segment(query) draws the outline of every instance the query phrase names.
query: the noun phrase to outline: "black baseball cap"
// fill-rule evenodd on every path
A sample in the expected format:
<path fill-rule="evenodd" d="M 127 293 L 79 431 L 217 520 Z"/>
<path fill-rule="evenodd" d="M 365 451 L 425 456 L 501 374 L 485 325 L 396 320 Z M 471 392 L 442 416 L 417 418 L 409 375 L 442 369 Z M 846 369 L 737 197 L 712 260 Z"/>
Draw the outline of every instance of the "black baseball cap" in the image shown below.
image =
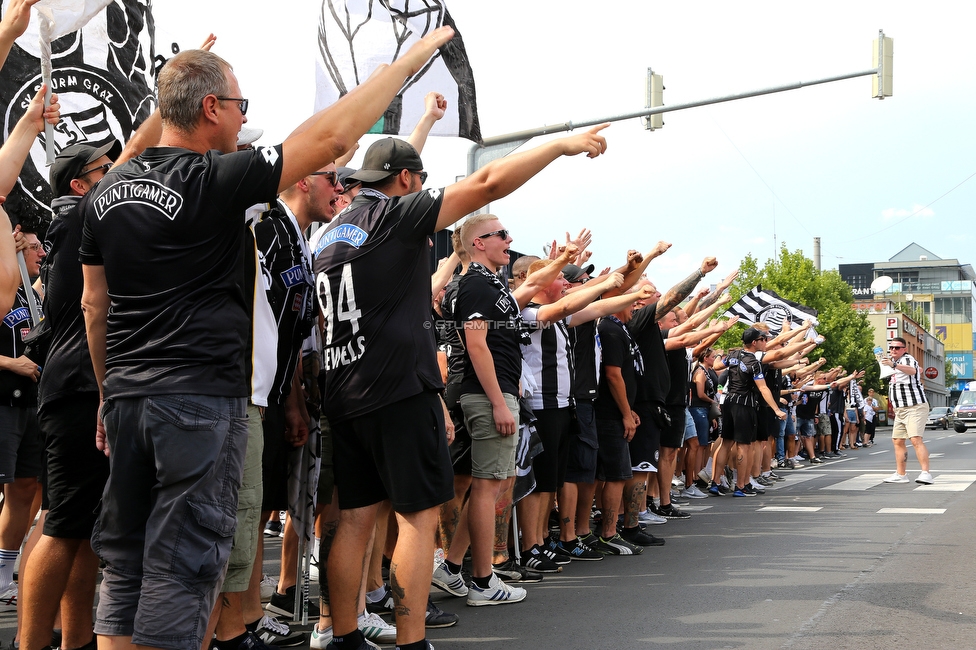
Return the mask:
<path fill-rule="evenodd" d="M 49 173 L 50 184 L 56 198 L 71 194 L 70 182 L 79 176 L 84 167 L 104 156 L 108 156 L 113 162 L 118 158 L 122 150 L 122 144 L 114 139 L 98 148 L 87 144 L 80 144 L 72 145 L 63 149 L 58 153 Z"/>
<path fill-rule="evenodd" d="M 562 271 L 564 278 L 571 283 L 579 282 L 583 275 L 591 275 L 596 267 L 592 263 L 581 268 L 581 267 L 571 264 L 567 264 Z"/>
<path fill-rule="evenodd" d="M 373 143 L 366 152 L 364 162 L 360 170 L 348 177 L 350 180 L 371 183 L 382 181 L 394 174 L 404 170 L 423 171 L 423 164 L 419 154 L 414 147 L 407 142 L 396 138 L 386 138 Z"/>
<path fill-rule="evenodd" d="M 360 184 L 360 181 L 349 178 L 358 171 L 354 168 L 342 166 L 337 168 L 338 176 L 339 181 L 345 190 L 347 190 Z"/>
<path fill-rule="evenodd" d="M 751 327 L 743 331 L 742 338 L 743 344 L 747 345 L 761 339 L 769 340 L 769 335 L 766 331 Z"/>

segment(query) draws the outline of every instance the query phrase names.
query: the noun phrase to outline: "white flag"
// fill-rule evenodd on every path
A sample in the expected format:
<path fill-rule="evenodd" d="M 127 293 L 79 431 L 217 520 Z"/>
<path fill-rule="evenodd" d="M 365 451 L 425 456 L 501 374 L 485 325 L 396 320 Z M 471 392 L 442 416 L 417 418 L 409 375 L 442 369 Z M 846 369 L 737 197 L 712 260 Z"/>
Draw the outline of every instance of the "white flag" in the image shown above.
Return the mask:
<path fill-rule="evenodd" d="M 784 321 L 789 321 L 792 329 L 800 328 L 807 319 L 815 326 L 819 324 L 817 310 L 783 298 L 771 290 L 764 290 L 760 284 L 743 296 L 724 313 L 725 317 L 739 316 L 740 322 L 751 325 L 762 322 L 767 324 L 775 337 L 782 331 Z M 811 329 L 806 338 L 812 338 L 816 336 L 816 332 Z"/>
<path fill-rule="evenodd" d="M 40 30 L 42 38 L 46 37 L 48 43 L 60 37 L 80 29 L 88 23 L 90 19 L 112 2 L 112 0 L 40 0 L 35 7 L 41 19 Z"/>

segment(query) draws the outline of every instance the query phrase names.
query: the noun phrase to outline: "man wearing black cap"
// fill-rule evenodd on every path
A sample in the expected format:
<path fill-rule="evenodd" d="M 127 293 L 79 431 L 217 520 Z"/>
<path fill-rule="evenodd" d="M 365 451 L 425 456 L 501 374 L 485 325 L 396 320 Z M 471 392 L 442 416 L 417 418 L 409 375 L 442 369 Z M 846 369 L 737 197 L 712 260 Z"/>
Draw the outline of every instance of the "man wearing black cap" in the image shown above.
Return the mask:
<path fill-rule="evenodd" d="M 48 253 L 42 275 L 45 288 L 44 312 L 51 331 L 51 343 L 39 384 L 38 409 L 39 424 L 47 442 L 47 511 L 44 521 L 44 532 L 32 553 L 23 580 L 24 619 L 21 648 L 37 650 L 49 644 L 60 601 L 65 597 L 66 607 L 62 609 L 63 633 L 62 647 L 71 650 L 93 643 L 90 624 L 99 561 L 89 543 L 109 468 L 108 458 L 95 447 L 95 425 L 99 400 L 98 387 L 92 367 L 81 306 L 82 270 L 78 255 L 83 225 L 83 199 L 118 158 L 123 147 L 114 139 L 100 147 L 81 144 L 63 148 L 50 169 L 50 185 L 56 197 L 52 203 L 54 215 L 45 240 Z"/>
<path fill-rule="evenodd" d="M 430 314 L 430 274 L 428 237 L 489 202 L 507 196 L 559 156 L 585 153 L 594 158 L 605 151 L 606 142 L 598 133 L 601 127 L 492 162 L 463 180 L 444 189 L 421 191 L 427 173 L 415 149 L 403 141 L 387 138 L 374 143 L 367 151 L 362 169 L 351 177 L 364 185 L 350 207 L 331 222 L 320 243 L 323 247 L 315 261 L 316 283 L 325 318 L 326 412 L 334 428 L 336 480 L 339 495 L 340 523 L 329 562 L 334 631 L 341 637 L 356 629 L 356 605 L 363 555 L 380 501 L 390 498 L 400 523 L 398 544 L 391 563 L 390 582 L 396 601 L 398 645 L 402 648 L 425 648 L 424 618 L 433 564 L 433 541 L 440 504 L 453 497 L 453 479 L 439 394 L 442 387 Z"/>

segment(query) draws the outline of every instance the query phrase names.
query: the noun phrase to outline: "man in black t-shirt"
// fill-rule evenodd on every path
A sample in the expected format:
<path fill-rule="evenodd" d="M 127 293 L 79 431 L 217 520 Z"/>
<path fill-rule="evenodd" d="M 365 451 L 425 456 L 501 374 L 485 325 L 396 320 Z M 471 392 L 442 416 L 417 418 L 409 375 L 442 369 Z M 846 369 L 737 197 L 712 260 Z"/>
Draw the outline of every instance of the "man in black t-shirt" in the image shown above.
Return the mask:
<path fill-rule="evenodd" d="M 404 142 L 386 138 L 370 145 L 361 170 L 349 178 L 362 181 L 363 187 L 351 205 L 329 224 L 320 242 L 314 267 L 319 303 L 325 317 L 326 413 L 334 427 L 336 480 L 341 517 L 329 564 L 333 626 L 338 638 L 355 634 L 358 589 L 364 542 L 371 533 L 379 502 L 389 497 L 402 525 L 391 565 L 391 585 L 396 582 L 397 643 L 401 645 L 423 641 L 425 615 L 433 564 L 433 540 L 439 506 L 453 494 L 450 460 L 446 447 L 443 404 L 437 394 L 443 388 L 436 360 L 436 346 L 430 315 L 430 274 L 428 237 L 490 201 L 511 193 L 556 158 L 586 152 L 592 158 L 604 152 L 607 145 L 596 129 L 547 143 L 538 148 L 492 162 L 461 181 L 442 190 L 421 188 L 426 175 L 417 152 Z"/>
<path fill-rule="evenodd" d="M 38 422 L 46 441 L 47 474 L 45 488 L 48 509 L 44 521 L 44 532 L 32 552 L 30 566 L 21 581 L 25 615 L 22 630 L 22 647 L 34 649 L 48 645 L 63 595 L 62 615 L 65 621 L 89 621 L 82 631 L 69 624 L 64 627 L 63 648 L 78 648 L 90 642 L 90 624 L 99 562 L 89 543 L 109 469 L 108 459 L 95 447 L 95 427 L 99 402 L 98 387 L 92 367 L 81 306 L 82 270 L 78 255 L 83 226 L 83 199 L 120 155 L 122 146 L 114 140 L 103 146 L 75 145 L 61 150 L 51 168 L 51 186 L 57 196 L 51 205 L 55 214 L 46 236 L 47 256 L 41 273 L 45 289 L 44 312 L 51 331 L 50 347 L 38 387 Z M 69 573 L 76 577 L 68 586 Z"/>
<path fill-rule="evenodd" d="M 104 429 L 111 452 L 111 470 L 93 543 L 105 564 L 95 633 L 123 637 L 117 642 L 164 648 L 199 647 L 231 546 L 246 439 L 246 403 L 249 390 L 246 367 L 250 317 L 245 256 L 243 213 L 257 203 L 272 203 L 277 193 L 330 162 L 375 123 L 408 76 L 416 72 L 454 32 L 448 27 L 432 31 L 395 62 L 374 75 L 355 92 L 313 117 L 280 146 L 235 152 L 247 104 L 229 64 L 207 51 L 187 50 L 169 60 L 158 78 L 162 145 L 110 171 L 89 197 L 80 255 L 85 277 L 83 304 L 93 367 L 102 389 Z M 353 649 L 365 641 L 351 638 Z"/>

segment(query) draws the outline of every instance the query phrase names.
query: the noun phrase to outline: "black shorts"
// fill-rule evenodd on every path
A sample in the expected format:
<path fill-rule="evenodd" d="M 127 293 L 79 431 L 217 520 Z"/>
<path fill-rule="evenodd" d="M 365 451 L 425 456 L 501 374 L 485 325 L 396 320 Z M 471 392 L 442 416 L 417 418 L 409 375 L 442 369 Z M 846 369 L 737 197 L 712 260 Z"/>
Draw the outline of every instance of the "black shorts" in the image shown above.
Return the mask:
<path fill-rule="evenodd" d="M 741 444 L 750 444 L 756 441 L 758 409 L 756 407 L 726 402 L 722 407 L 723 415 L 723 438 L 732 440 Z"/>
<path fill-rule="evenodd" d="M 770 425 L 769 418 L 771 417 L 775 420 L 775 416 L 772 411 L 768 406 L 760 406 L 757 419 L 756 432 L 756 440 L 759 442 L 763 442 L 768 440 L 770 436 L 770 432 L 776 430 Z"/>
<path fill-rule="evenodd" d="M 285 440 L 285 410 L 282 404 L 270 403 L 263 411 L 264 448 L 262 458 L 262 475 L 263 487 L 262 512 L 288 510 L 288 493 L 287 489 L 289 456 L 294 447 Z"/>
<path fill-rule="evenodd" d="M 446 438 L 442 404 L 438 392 L 426 391 L 354 418 L 332 424 L 334 443 L 334 467 L 340 509 L 351 509 L 369 506 L 389 498 L 396 512 L 405 513 L 416 512 L 437 506 L 453 498 L 453 473 Z"/>
<path fill-rule="evenodd" d="M 329 505 L 332 501 L 335 482 L 333 460 L 333 436 L 331 427 L 326 417 L 322 415 L 319 421 L 321 435 L 320 440 L 321 466 L 317 486 L 317 505 Z"/>
<path fill-rule="evenodd" d="M 532 462 L 536 483 L 535 492 L 555 492 L 564 485 L 569 458 L 570 443 L 575 431 L 573 424 L 574 416 L 572 407 L 551 409 L 540 409 L 533 412 L 536 418 L 536 427 L 543 445 L 543 451 L 533 458 Z"/>
<path fill-rule="evenodd" d="M 597 428 L 599 441 L 597 478 L 606 481 L 624 481 L 633 478 L 628 442 L 624 439 L 624 427 L 621 419 L 601 419 L 597 418 Z"/>
<path fill-rule="evenodd" d="M 645 472 L 656 472 L 659 464 L 659 454 L 661 433 L 652 415 L 654 407 L 649 404 L 638 404 L 633 408 L 640 420 L 634 437 L 629 444 L 632 467 L 632 471 Z"/>
<path fill-rule="evenodd" d="M 109 472 L 109 458 L 95 446 L 95 428 L 100 396 L 93 392 L 64 397 L 46 404 L 37 418 L 46 441 L 47 461 L 47 478 L 44 488 L 49 509 L 42 532 L 49 537 L 71 539 L 89 539 L 100 510 L 102 495 Z"/>
<path fill-rule="evenodd" d="M 574 428 L 574 435 L 569 444 L 570 449 L 568 466 L 566 476 L 566 482 L 590 484 L 595 481 L 599 443 L 594 406 L 593 401 L 577 400 L 576 417 L 573 422 Z"/>
<path fill-rule="evenodd" d="M 0 406 L 0 483 L 11 483 L 20 478 L 37 478 L 42 475 L 43 463 L 43 441 L 37 422 L 36 407 Z"/>
<path fill-rule="evenodd" d="M 670 417 L 670 425 L 666 426 L 661 432 L 660 446 L 676 449 L 682 449 L 684 442 L 684 437 L 686 425 L 686 407 L 682 405 L 667 405 L 665 408 Z"/>

